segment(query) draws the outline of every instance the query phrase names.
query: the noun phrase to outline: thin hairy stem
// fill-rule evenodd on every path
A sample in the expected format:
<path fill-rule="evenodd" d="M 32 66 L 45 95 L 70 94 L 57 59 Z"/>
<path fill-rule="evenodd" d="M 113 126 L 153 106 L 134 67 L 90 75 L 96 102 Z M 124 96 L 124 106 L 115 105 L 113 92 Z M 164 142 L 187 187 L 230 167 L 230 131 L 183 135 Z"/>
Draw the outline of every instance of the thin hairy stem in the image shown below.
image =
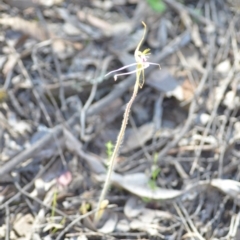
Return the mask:
<path fill-rule="evenodd" d="M 115 80 L 116 80 L 118 76 L 126 75 L 134 73 L 136 73 L 136 80 L 132 96 L 128 103 L 127 103 L 123 118 L 123 121 L 121 127 L 113 153 L 110 160 L 107 174 L 102 191 L 100 197 L 98 204 L 97 209 L 94 219 L 96 223 L 100 218 L 102 214 L 102 207 L 101 207 L 103 203 L 111 181 L 111 175 L 114 169 L 115 162 L 122 142 L 128 121 L 131 108 L 132 105 L 137 95 L 139 86 L 141 89 L 144 83 L 144 70 L 144 69 L 148 67 L 150 65 L 160 65 L 155 63 L 147 62 L 147 57 L 150 53 L 150 49 L 146 49 L 142 52 L 139 50 L 143 42 L 146 32 L 146 25 L 143 21 L 142 23 L 144 27 L 144 33 L 138 45 L 137 46 L 134 54 L 136 63 L 131 64 L 127 66 L 125 66 L 117 70 L 112 71 L 106 75 L 125 69 L 130 66 L 132 66 L 136 65 L 136 70 L 127 73 L 117 74 L 114 76 Z M 141 82 L 140 83 L 141 76 L 142 74 L 143 81 Z"/>
<path fill-rule="evenodd" d="M 128 121 L 131 108 L 131 107 L 138 92 L 139 83 L 138 79 L 135 83 L 133 92 L 132 96 L 127 105 L 125 111 L 122 124 L 121 127 L 113 153 L 110 160 L 107 174 L 102 191 L 100 197 L 98 204 L 97 209 L 95 216 L 95 221 L 96 221 L 102 216 L 99 216 L 99 209 L 100 211 L 102 201 L 104 200 L 109 187 L 112 172 L 114 168 L 116 158 L 117 158 L 120 146 L 123 140 L 124 135 L 127 124 Z"/>

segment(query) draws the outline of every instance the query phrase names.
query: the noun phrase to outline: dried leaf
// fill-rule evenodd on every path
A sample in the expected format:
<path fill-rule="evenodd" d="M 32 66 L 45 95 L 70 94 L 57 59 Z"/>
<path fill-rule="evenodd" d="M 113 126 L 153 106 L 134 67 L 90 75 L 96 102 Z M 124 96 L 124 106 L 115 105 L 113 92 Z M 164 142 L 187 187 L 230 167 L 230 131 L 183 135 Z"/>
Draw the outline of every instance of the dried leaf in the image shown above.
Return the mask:
<path fill-rule="evenodd" d="M 129 198 L 126 203 L 124 207 L 124 213 L 128 218 L 132 218 L 138 216 L 142 211 L 145 207 L 145 204 L 138 198 L 134 196 L 133 196 Z"/>
<path fill-rule="evenodd" d="M 176 219 L 176 217 L 172 214 L 166 211 L 164 211 L 153 209 L 155 210 L 146 208 L 144 209 L 143 209 L 140 216 L 139 215 L 139 219 L 145 222 L 149 222 L 149 223 L 155 220 L 155 219 L 159 219 L 175 221 Z"/>
<path fill-rule="evenodd" d="M 106 170 L 102 164 L 93 154 L 89 154 L 83 151 L 82 150 L 82 145 L 73 135 L 73 134 L 66 129 L 64 127 L 64 135 L 66 139 L 66 146 L 68 150 L 75 153 L 84 159 L 89 165 L 91 169 L 94 173 L 102 173 L 106 172 Z"/>
<path fill-rule="evenodd" d="M 129 221 L 126 219 L 121 219 L 117 224 L 115 231 L 120 232 L 129 232 L 130 230 Z"/>
<path fill-rule="evenodd" d="M 31 233 L 32 226 L 34 219 L 32 215 L 31 214 L 27 214 L 23 215 L 20 212 L 16 218 L 16 219 L 13 225 L 15 230 L 19 236 L 27 236 L 27 234 Z"/>
<path fill-rule="evenodd" d="M 82 21 L 86 21 L 90 23 L 93 26 L 101 30 L 105 36 L 109 37 L 121 34 L 122 33 L 127 34 L 131 32 L 132 30 L 132 24 L 129 24 L 129 22 L 122 22 L 113 24 L 109 24 L 108 22 L 93 15 L 88 12 L 84 11 L 79 11 L 77 15 L 78 15 L 78 18 Z"/>
<path fill-rule="evenodd" d="M 51 6 L 60 4 L 64 1 L 62 0 L 34 0 L 40 5 L 42 5 L 47 7 L 51 7 Z"/>
<path fill-rule="evenodd" d="M 182 87 L 183 95 L 183 100 L 186 101 L 190 100 L 192 99 L 194 95 L 195 89 L 188 79 L 185 79 L 181 86 Z"/>
<path fill-rule="evenodd" d="M 105 233 L 109 233 L 113 232 L 117 224 L 118 219 L 118 215 L 116 213 L 112 212 L 107 212 L 108 216 L 107 215 L 107 219 L 106 221 L 102 227 L 97 230 L 100 232 Z"/>
<path fill-rule="evenodd" d="M 39 22 L 30 22 L 18 17 L 3 17 L 5 18 L 0 18 L 0 24 L 11 27 L 14 30 L 22 32 L 38 40 L 42 41 L 48 39 L 44 30 L 38 23 Z"/>
<path fill-rule="evenodd" d="M 131 130 L 130 134 L 126 140 L 123 144 L 123 146 L 121 150 L 122 153 L 125 153 L 133 150 L 142 146 L 153 137 L 154 131 L 154 124 L 152 123 L 147 123 L 138 128 L 137 131 Z"/>
<path fill-rule="evenodd" d="M 232 110 L 238 107 L 239 105 L 240 100 L 239 96 L 237 96 L 235 91 L 228 91 L 225 95 L 223 100 L 223 104 L 229 109 Z"/>
<path fill-rule="evenodd" d="M 28 9 L 26 8 L 34 7 L 36 6 L 36 2 L 33 0 L 5 0 L 6 4 L 10 5 L 11 7 L 15 7 L 20 9 L 21 10 Z"/>
<path fill-rule="evenodd" d="M 149 76 L 147 82 L 147 84 L 156 89 L 165 93 L 167 97 L 171 97 L 173 96 L 177 98 L 180 101 L 184 100 L 184 97 L 182 88 L 177 79 L 172 76 L 167 69 L 162 69 L 161 71 L 157 70 L 152 72 Z"/>
<path fill-rule="evenodd" d="M 227 59 L 226 60 L 220 63 L 216 66 L 216 70 L 217 72 L 222 74 L 226 74 L 230 71 L 231 65 L 230 61 L 231 60 Z"/>
<path fill-rule="evenodd" d="M 2 71 L 5 77 L 6 75 L 7 77 L 7 75 L 11 70 L 12 72 L 12 70 L 15 66 L 17 62 L 17 58 L 14 54 L 10 54 L 12 55 L 9 55 L 7 60 L 4 65 Z"/>
<path fill-rule="evenodd" d="M 142 173 L 137 173 L 135 174 L 134 174 L 122 176 L 118 174 L 113 174 L 112 178 L 112 182 L 128 191 L 137 196 L 151 199 L 156 200 L 167 200 L 174 199 L 182 195 L 184 192 L 179 190 L 165 189 L 161 188 L 151 189 L 148 183 L 148 179 L 146 175 Z"/>
<path fill-rule="evenodd" d="M 215 179 L 211 180 L 211 186 L 212 186 L 218 189 L 228 195 L 234 198 L 239 198 L 240 196 L 240 183 L 234 180 L 228 179 Z"/>
<path fill-rule="evenodd" d="M 130 224 L 130 228 L 133 230 L 135 230 L 147 232 L 151 235 L 154 236 L 159 236 L 158 227 L 158 223 L 152 224 L 150 225 L 145 223 L 140 220 L 136 219 L 134 219 Z"/>
<path fill-rule="evenodd" d="M 70 36 L 76 36 L 81 34 L 81 31 L 76 27 L 72 24 L 68 22 L 67 22 L 63 25 L 63 29 L 66 34 Z"/>

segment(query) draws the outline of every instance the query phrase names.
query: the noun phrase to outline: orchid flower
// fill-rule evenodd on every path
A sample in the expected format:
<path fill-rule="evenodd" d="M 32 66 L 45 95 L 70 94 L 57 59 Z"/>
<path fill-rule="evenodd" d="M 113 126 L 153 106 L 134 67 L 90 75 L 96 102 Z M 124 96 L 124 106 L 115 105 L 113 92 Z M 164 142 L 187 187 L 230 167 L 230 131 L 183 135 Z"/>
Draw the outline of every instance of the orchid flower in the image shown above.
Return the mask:
<path fill-rule="evenodd" d="M 144 26 L 144 33 L 142 38 L 136 48 L 134 55 L 136 62 L 122 67 L 116 70 L 114 70 L 106 74 L 105 76 L 107 76 L 111 74 L 122 70 L 132 66 L 136 66 L 136 69 L 132 71 L 125 73 L 116 74 L 115 73 L 114 78 L 116 81 L 118 76 L 128 75 L 136 72 L 137 79 L 139 87 L 142 88 L 144 83 L 145 78 L 144 77 L 144 69 L 145 69 L 151 65 L 156 65 L 160 67 L 160 64 L 149 62 L 148 60 L 150 53 L 150 48 L 146 49 L 142 52 L 139 50 L 141 46 L 143 41 L 146 34 L 146 25 L 143 21 L 142 23 Z"/>
<path fill-rule="evenodd" d="M 156 65 L 161 66 L 159 64 L 148 62 L 147 59 L 150 53 L 150 49 L 146 49 L 142 52 L 139 50 L 141 46 L 145 36 L 146 32 L 146 25 L 143 21 L 142 23 L 144 26 L 144 33 L 135 51 L 134 55 L 136 63 L 131 64 L 110 72 L 106 75 L 128 68 L 130 66 L 136 66 L 136 70 L 127 73 L 117 74 L 114 75 L 114 79 L 116 80 L 118 76 L 126 75 L 131 74 L 136 72 L 136 80 L 135 82 L 132 96 L 126 106 L 121 127 L 117 139 L 116 144 L 113 151 L 109 164 L 107 173 L 103 188 L 98 202 L 97 209 L 96 213 L 94 218 L 96 223 L 99 220 L 108 202 L 105 199 L 111 180 L 111 175 L 114 169 L 115 161 L 118 155 L 119 150 L 124 137 L 125 132 L 129 117 L 131 107 L 137 95 L 139 87 L 142 88 L 144 81 L 144 71 L 148 66 L 152 65 Z"/>

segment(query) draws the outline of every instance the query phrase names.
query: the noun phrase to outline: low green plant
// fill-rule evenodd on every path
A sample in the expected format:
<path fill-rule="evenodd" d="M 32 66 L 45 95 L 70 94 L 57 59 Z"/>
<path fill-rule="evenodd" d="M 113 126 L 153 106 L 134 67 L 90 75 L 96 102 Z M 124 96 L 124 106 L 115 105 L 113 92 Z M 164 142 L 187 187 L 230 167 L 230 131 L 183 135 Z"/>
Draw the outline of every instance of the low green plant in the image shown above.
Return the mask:
<path fill-rule="evenodd" d="M 106 202 L 105 197 L 110 184 L 111 177 L 114 167 L 116 158 L 117 158 L 121 143 L 122 143 L 125 132 L 129 117 L 131 107 L 138 93 L 138 89 L 143 87 L 144 81 L 144 70 L 151 65 L 156 65 L 160 67 L 160 65 L 155 63 L 148 62 L 147 60 L 150 53 L 150 49 L 146 49 L 141 53 L 140 48 L 143 42 L 144 38 L 146 34 L 146 25 L 143 21 L 142 23 L 144 27 L 144 32 L 142 37 L 135 50 L 134 55 L 136 63 L 131 64 L 123 67 L 119 69 L 109 72 L 106 76 L 113 73 L 120 71 L 127 68 L 131 66 L 136 66 L 136 70 L 130 72 L 117 74 L 114 75 L 114 79 L 117 80 L 117 77 L 129 74 L 136 73 L 136 79 L 132 96 L 128 103 L 127 103 L 125 111 L 123 117 L 123 121 L 118 135 L 116 144 L 110 159 L 107 173 L 103 188 L 99 199 L 96 213 L 94 219 L 97 223 L 103 212 L 103 206 L 106 207 Z"/>
<path fill-rule="evenodd" d="M 57 201 L 58 191 L 56 191 L 58 190 L 54 191 L 53 199 L 52 201 L 52 205 L 51 218 L 53 219 L 55 215 L 55 210 L 57 206 Z M 58 226 L 62 226 L 64 225 L 66 220 L 65 217 L 63 217 L 58 225 Z M 56 233 L 59 229 L 60 228 L 54 227 L 53 228 L 51 231 L 51 235 L 52 234 Z"/>
<path fill-rule="evenodd" d="M 147 1 L 149 5 L 153 10 L 157 12 L 162 13 L 166 10 L 166 6 L 165 3 L 161 0 L 147 0 Z"/>
<path fill-rule="evenodd" d="M 110 160 L 113 153 L 114 146 L 112 142 L 110 141 L 108 141 L 105 145 L 106 149 L 106 153 L 109 160 Z"/>
<path fill-rule="evenodd" d="M 57 197 L 58 193 L 57 190 L 55 190 L 53 195 L 52 206 L 51 217 L 53 218 L 55 215 L 55 211 L 57 204 Z"/>
<path fill-rule="evenodd" d="M 158 166 L 157 163 L 158 155 L 156 152 L 154 155 L 153 164 L 151 170 L 151 178 L 148 183 L 149 187 L 154 190 L 155 189 L 157 188 L 157 179 L 159 174 L 161 170 Z"/>
<path fill-rule="evenodd" d="M 141 197 L 142 201 L 145 203 L 149 203 L 153 200 L 152 199 L 145 197 Z"/>

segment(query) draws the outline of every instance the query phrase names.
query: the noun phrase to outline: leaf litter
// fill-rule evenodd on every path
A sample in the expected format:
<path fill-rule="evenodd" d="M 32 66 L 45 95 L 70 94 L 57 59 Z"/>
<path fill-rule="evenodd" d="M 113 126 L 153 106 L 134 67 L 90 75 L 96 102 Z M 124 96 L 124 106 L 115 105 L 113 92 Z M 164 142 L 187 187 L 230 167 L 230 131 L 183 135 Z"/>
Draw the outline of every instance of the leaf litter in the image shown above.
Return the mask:
<path fill-rule="evenodd" d="M 239 175 L 239 73 L 239 15 L 236 1 L 176 1 L 172 0 L 154 1 L 131 0 L 121 1 L 20 1 L 5 0 L 0 9 L 0 43 L 1 47 L 0 100 L 0 239 L 152 239 L 152 235 L 159 239 L 239 239 L 239 198 L 240 194 Z M 134 62 L 133 52 L 142 36 L 141 21 L 145 22 L 148 28 L 144 48 L 150 47 L 152 54 L 150 61 L 161 65 L 162 71 L 151 65 L 145 72 L 145 85 L 138 94 L 135 100 L 124 140 L 113 172 L 102 219 L 97 225 L 93 220 L 111 152 L 105 147 L 108 142 L 114 145 L 125 107 L 131 96 L 134 76 L 120 76 L 116 83 L 112 76 L 103 77 L 109 72 Z M 120 73 L 126 73 L 136 69 L 129 67 Z"/>

